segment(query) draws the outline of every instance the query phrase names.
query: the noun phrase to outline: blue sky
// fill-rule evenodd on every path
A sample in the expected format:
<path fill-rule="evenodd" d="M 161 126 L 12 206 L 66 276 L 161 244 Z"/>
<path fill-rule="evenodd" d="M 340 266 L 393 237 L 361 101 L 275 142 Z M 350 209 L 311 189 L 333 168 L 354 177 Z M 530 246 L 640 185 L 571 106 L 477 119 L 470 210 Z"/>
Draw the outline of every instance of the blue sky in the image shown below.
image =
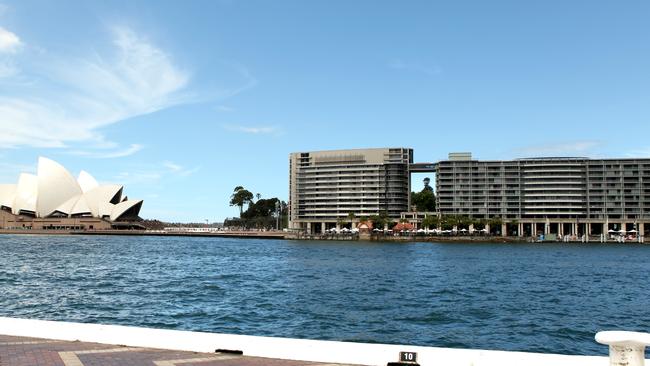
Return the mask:
<path fill-rule="evenodd" d="M 123 183 L 128 197 L 145 199 L 141 216 L 174 221 L 220 221 L 239 212 L 227 204 L 233 187 L 240 185 L 265 197 L 287 198 L 288 153 L 295 151 L 392 146 L 414 147 L 416 161 L 437 161 L 452 151 L 470 151 L 481 160 L 532 156 L 649 157 L 650 149 L 650 2 L 642 1 L 265 1 L 0 1 L 0 183 L 14 183 L 20 171 L 35 171 L 37 156 L 47 156 L 65 165 L 74 174 L 85 168 L 101 182 Z"/>

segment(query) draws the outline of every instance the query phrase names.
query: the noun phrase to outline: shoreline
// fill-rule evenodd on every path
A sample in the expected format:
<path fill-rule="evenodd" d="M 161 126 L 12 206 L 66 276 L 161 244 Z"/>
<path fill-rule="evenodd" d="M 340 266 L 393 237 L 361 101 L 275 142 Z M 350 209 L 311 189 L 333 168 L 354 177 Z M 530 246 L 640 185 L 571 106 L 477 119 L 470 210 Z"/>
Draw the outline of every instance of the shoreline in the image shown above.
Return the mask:
<path fill-rule="evenodd" d="M 141 236 L 164 237 L 215 237 L 241 239 L 254 239 L 291 240 L 304 241 L 358 241 L 411 243 L 420 242 L 443 243 L 508 243 L 515 244 L 519 243 L 564 244 L 646 244 L 650 242 L 627 241 L 622 243 L 615 240 L 608 240 L 602 243 L 596 236 L 585 242 L 580 240 L 566 241 L 535 241 L 532 237 L 474 236 L 410 236 L 348 235 L 344 236 L 334 235 L 308 235 L 276 231 L 229 231 L 207 232 L 187 232 L 177 231 L 171 232 L 144 230 L 83 230 L 77 231 L 55 230 L 39 230 L 35 229 L 25 230 L 0 230 L 0 235 L 63 235 L 118 236 Z"/>
<path fill-rule="evenodd" d="M 143 230 L 89 230 L 77 231 L 55 230 L 45 230 L 32 229 L 28 230 L 0 230 L 0 235 L 91 235 L 120 236 L 141 236 L 194 237 L 221 237 L 244 238 L 267 239 L 285 239 L 285 233 L 281 232 L 246 232 L 242 231 L 232 232 L 167 232 Z"/>

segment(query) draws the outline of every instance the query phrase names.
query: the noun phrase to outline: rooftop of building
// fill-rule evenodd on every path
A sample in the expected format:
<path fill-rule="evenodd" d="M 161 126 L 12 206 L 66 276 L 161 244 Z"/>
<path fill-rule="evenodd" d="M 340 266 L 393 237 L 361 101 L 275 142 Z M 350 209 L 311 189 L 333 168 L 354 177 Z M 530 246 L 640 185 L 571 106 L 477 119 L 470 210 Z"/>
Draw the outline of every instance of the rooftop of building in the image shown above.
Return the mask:
<path fill-rule="evenodd" d="M 490 162 L 506 162 L 513 161 L 511 162 L 528 161 L 568 161 L 566 160 L 575 161 L 635 161 L 646 160 L 650 161 L 650 157 L 630 157 L 616 158 L 612 157 L 598 158 L 587 157 L 565 156 L 566 157 L 558 156 L 536 157 L 527 157 L 499 160 L 495 159 L 481 160 L 473 158 L 471 152 L 453 152 L 448 155 L 448 160 L 440 160 L 443 161 L 455 161 Z"/>
<path fill-rule="evenodd" d="M 368 148 L 364 148 L 342 149 L 324 150 L 306 151 L 300 151 L 290 153 L 292 154 L 312 154 L 333 153 L 338 153 L 355 152 L 359 153 L 365 151 L 378 151 L 395 149 L 408 150 L 413 150 L 409 147 L 370 147 Z"/>

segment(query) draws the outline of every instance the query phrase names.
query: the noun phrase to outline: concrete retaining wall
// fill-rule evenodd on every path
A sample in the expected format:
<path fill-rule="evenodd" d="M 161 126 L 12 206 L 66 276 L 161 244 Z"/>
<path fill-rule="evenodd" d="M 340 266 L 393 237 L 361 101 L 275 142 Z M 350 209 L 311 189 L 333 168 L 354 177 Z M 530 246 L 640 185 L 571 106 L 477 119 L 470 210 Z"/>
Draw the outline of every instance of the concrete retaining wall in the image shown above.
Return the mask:
<path fill-rule="evenodd" d="M 538 366 L 608 366 L 608 358 L 600 356 L 583 356 L 445 348 L 358 343 L 309 340 L 209 333 L 107 325 L 47 321 L 0 317 L 0 334 L 61 340 L 91 342 L 118 345 L 198 352 L 213 352 L 217 349 L 237 350 L 248 356 L 319 362 L 385 366 L 389 362 L 398 362 L 399 351 L 417 352 L 419 364 L 424 366 L 445 365 L 470 366 L 521 366 L 525 365 Z"/>

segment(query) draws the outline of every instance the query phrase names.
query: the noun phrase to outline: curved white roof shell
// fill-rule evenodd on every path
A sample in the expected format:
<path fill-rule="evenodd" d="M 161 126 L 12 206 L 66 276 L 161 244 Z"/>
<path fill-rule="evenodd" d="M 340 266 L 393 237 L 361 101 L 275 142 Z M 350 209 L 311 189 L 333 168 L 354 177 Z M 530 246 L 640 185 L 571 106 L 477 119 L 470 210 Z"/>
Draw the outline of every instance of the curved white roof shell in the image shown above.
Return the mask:
<path fill-rule="evenodd" d="M 116 185 L 106 185 L 102 186 L 99 186 L 85 193 L 84 196 L 92 214 L 92 215 L 97 217 L 110 216 L 113 208 L 114 203 L 119 203 L 122 189 L 122 186 Z"/>
<path fill-rule="evenodd" d="M 73 209 L 78 202 L 82 196 L 83 195 L 77 195 L 69 199 L 55 209 L 55 213 L 56 212 L 67 215 L 71 215 L 73 211 Z"/>
<path fill-rule="evenodd" d="M 87 172 L 83 170 L 79 173 L 77 180 L 77 181 L 83 193 L 84 192 L 85 193 L 99 186 L 98 182 L 96 181 L 94 177 Z"/>
<path fill-rule="evenodd" d="M 92 215 L 92 212 L 89 206 L 85 197 L 86 196 L 81 196 L 77 201 L 73 207 L 69 215 Z M 94 216 L 97 217 L 99 216 Z"/>
<path fill-rule="evenodd" d="M 82 193 L 80 186 L 71 174 L 61 165 L 52 160 L 46 158 L 40 157 L 38 161 L 38 197 L 36 206 L 36 210 L 39 217 L 46 217 L 53 213 L 58 206 L 63 202 Z"/>
<path fill-rule="evenodd" d="M 13 206 L 13 203 L 15 195 L 16 188 L 16 184 L 0 184 L 0 206 L 11 207 Z"/>
<path fill-rule="evenodd" d="M 131 201 L 123 201 L 116 205 L 114 205 L 110 218 L 111 221 L 114 221 L 118 219 L 130 209 L 134 207 L 142 204 L 144 202 L 141 200 L 133 200 Z M 139 212 L 139 206 L 137 209 L 138 209 Z"/>
<path fill-rule="evenodd" d="M 19 214 L 21 211 L 36 212 L 36 204 L 38 192 L 38 180 L 36 175 L 25 173 L 21 173 L 17 185 L 13 205 L 11 206 L 13 214 Z"/>
<path fill-rule="evenodd" d="M 114 221 L 119 219 L 128 212 L 130 217 L 137 216 L 143 202 L 142 200 L 128 200 L 125 195 L 122 199 L 123 186 L 114 184 L 106 185 L 101 185 L 88 173 L 82 170 L 77 180 L 61 165 L 54 161 L 46 158 L 39 158 L 37 171 L 37 175 L 21 173 L 17 184 L 0 184 L 0 205 L 11 209 L 14 214 L 28 213 L 43 218 L 51 216 L 92 216 L 100 218 L 109 218 Z"/>

